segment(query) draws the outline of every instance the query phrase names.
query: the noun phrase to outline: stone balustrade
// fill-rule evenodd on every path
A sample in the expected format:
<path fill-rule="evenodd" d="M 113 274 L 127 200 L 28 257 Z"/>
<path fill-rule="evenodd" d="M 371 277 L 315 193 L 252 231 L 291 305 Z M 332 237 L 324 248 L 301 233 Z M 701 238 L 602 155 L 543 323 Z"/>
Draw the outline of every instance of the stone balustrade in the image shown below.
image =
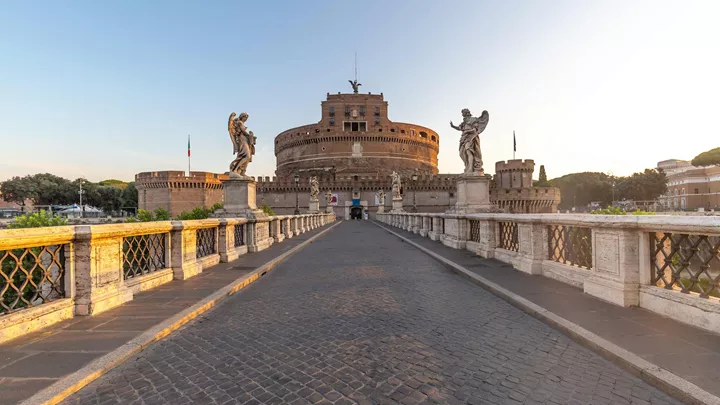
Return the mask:
<path fill-rule="evenodd" d="M 132 300 L 134 294 L 177 279 L 186 280 L 221 262 L 230 262 L 245 254 L 260 251 L 276 243 L 335 221 L 333 213 L 275 216 L 260 219 L 226 218 L 184 221 L 163 221 L 139 223 L 70 226 L 0 230 L 0 343 L 74 316 L 97 314 Z"/>
<path fill-rule="evenodd" d="M 492 258 L 512 265 L 515 269 L 529 274 L 546 276 L 581 288 L 588 294 L 620 306 L 639 306 L 682 322 L 715 332 L 720 332 L 720 218 L 712 217 L 572 215 L 556 214 L 478 214 L 462 215 L 431 213 L 378 213 L 376 217 L 379 222 L 403 229 L 440 242 L 455 249 L 466 249 L 484 258 Z"/>

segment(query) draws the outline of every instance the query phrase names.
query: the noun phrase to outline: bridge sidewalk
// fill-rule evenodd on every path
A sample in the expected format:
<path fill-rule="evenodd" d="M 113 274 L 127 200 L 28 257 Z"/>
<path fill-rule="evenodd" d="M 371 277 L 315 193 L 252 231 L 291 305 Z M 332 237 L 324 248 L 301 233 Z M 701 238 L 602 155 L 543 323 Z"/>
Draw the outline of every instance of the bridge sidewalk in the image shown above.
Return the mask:
<path fill-rule="evenodd" d="M 242 277 L 249 275 L 256 269 L 329 229 L 333 224 L 309 231 L 274 245 L 260 252 L 244 255 L 230 263 L 222 263 L 206 270 L 197 276 L 185 281 L 175 280 L 151 290 L 135 295 L 133 300 L 119 307 L 97 315 L 86 317 L 80 316 L 0 345 L 0 405 L 14 404 L 29 398 L 41 390 L 81 369 L 93 361 L 119 348 L 162 322 L 174 317 Z"/>
<path fill-rule="evenodd" d="M 589 331 L 631 353 L 684 379 L 720 398 L 720 336 L 659 315 L 644 309 L 635 307 L 629 308 L 618 307 L 585 294 L 581 289 L 546 277 L 529 275 L 513 269 L 511 265 L 495 260 L 482 258 L 469 251 L 454 249 L 416 234 L 378 224 L 387 229 L 495 284 Z"/>

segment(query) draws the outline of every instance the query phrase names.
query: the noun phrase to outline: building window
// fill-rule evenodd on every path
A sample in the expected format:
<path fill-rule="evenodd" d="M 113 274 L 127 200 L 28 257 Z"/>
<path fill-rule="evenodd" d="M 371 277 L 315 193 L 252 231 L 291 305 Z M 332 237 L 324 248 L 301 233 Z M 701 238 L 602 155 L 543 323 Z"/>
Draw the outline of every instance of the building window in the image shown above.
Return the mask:
<path fill-rule="evenodd" d="M 375 117 L 375 124 L 380 124 L 380 117 Z"/>
<path fill-rule="evenodd" d="M 335 111 L 334 107 L 330 107 L 329 110 L 329 114 L 331 117 L 335 115 Z"/>
<path fill-rule="evenodd" d="M 404 134 L 405 134 L 405 130 L 403 129 L 401 129 L 401 133 Z"/>
<path fill-rule="evenodd" d="M 422 130 L 419 134 L 421 138 L 427 138 L 427 133 L 423 131 Z"/>
<path fill-rule="evenodd" d="M 394 133 L 395 132 L 395 128 L 391 128 L 390 131 Z"/>
<path fill-rule="evenodd" d="M 343 126 L 343 130 L 346 132 L 366 132 L 367 130 L 367 125 L 365 121 L 355 122 L 349 122 L 345 121 Z"/>
<path fill-rule="evenodd" d="M 432 134 L 431 139 L 432 141 L 436 141 L 436 137 L 433 135 Z"/>
<path fill-rule="evenodd" d="M 695 188 L 694 190 L 694 194 L 699 194 L 699 188 Z"/>
<path fill-rule="evenodd" d="M 411 136 L 415 136 L 416 134 L 415 130 L 413 129 L 412 128 L 410 132 Z"/>
<path fill-rule="evenodd" d="M 334 117 L 331 117 L 329 123 L 331 124 L 329 125 L 334 125 L 335 122 Z"/>
<path fill-rule="evenodd" d="M 380 109 L 379 107 L 375 107 L 375 116 L 379 116 L 380 114 Z"/>
<path fill-rule="evenodd" d="M 360 109 L 360 116 L 365 116 L 365 109 L 366 108 L 362 107 Z"/>
<path fill-rule="evenodd" d="M 348 116 L 350 115 L 350 107 L 345 107 L 345 115 Z"/>

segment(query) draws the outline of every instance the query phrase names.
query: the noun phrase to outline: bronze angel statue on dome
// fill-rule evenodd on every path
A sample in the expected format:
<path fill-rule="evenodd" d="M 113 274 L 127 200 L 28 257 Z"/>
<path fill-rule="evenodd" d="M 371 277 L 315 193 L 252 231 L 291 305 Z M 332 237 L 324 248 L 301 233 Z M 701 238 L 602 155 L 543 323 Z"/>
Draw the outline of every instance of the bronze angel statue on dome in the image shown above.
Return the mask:
<path fill-rule="evenodd" d="M 463 121 L 459 126 L 455 126 L 451 120 L 450 125 L 452 128 L 462 132 L 459 144 L 459 150 L 460 156 L 465 165 L 464 174 L 470 174 L 476 173 L 480 175 L 484 174 L 479 134 L 485 130 L 489 120 L 489 112 L 483 111 L 480 117 L 473 117 L 467 108 L 462 110 Z"/>
<path fill-rule="evenodd" d="M 232 112 L 229 118 L 228 125 L 228 129 L 231 141 L 233 145 L 233 152 L 236 156 L 230 165 L 230 176 L 236 178 L 249 178 L 245 173 L 248 165 L 252 160 L 252 155 L 255 154 L 255 148 L 256 138 L 252 131 L 248 131 L 245 123 L 249 116 L 247 113 L 243 112 L 236 118 L 236 113 Z"/>

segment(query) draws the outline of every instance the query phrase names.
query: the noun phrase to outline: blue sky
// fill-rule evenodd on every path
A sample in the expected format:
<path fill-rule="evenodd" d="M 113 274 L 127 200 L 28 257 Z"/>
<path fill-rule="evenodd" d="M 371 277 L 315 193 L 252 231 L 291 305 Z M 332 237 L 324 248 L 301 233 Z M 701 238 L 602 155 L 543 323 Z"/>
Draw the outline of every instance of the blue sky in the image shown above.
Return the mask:
<path fill-rule="evenodd" d="M 3 1 L 0 11 L 0 178 L 43 172 L 98 181 L 107 178 L 130 180 L 137 171 L 185 170 L 187 134 L 192 134 L 193 170 L 224 172 L 232 157 L 226 122 L 229 112 L 249 112 L 248 126 L 258 138 L 257 154 L 248 171 L 254 175 L 274 175 L 273 137 L 285 129 L 319 121 L 320 102 L 328 92 L 351 91 L 347 81 L 353 77 L 353 53 L 358 52 L 361 91 L 383 92 L 390 105 L 390 119 L 432 127 L 441 135 L 440 172 L 460 172 L 462 164 L 457 155 L 458 134 L 447 123 L 460 120 L 460 109 L 467 107 L 477 114 L 488 109 L 491 119 L 481 141 L 487 171 L 494 172 L 494 161 L 512 158 L 512 130 L 518 134 L 518 158 L 532 158 L 545 165 L 550 178 L 577 171 L 598 171 L 630 174 L 669 158 L 691 158 L 698 153 L 720 145 L 720 54 L 718 50 L 720 1 L 479 1 L 286 1 L 266 2 L 214 1 Z"/>

